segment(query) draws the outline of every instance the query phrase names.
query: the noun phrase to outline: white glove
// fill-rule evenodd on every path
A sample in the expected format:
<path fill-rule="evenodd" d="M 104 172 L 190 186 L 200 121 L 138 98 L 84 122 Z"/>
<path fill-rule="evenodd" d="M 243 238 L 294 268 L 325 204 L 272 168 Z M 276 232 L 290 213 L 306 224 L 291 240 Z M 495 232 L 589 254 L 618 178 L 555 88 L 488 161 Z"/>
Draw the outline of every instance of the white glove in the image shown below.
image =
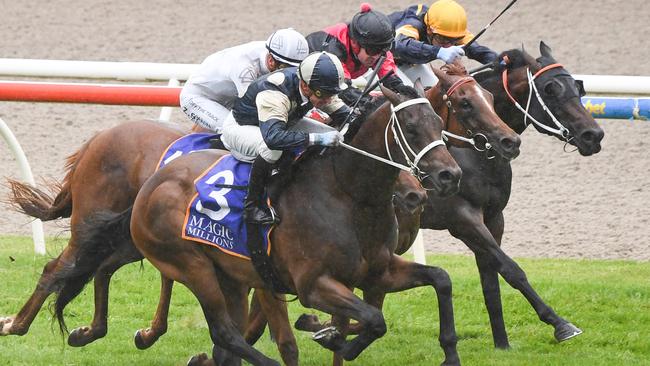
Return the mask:
<path fill-rule="evenodd" d="M 457 58 L 466 55 L 462 46 L 451 46 L 446 48 L 440 47 L 439 51 L 437 55 L 437 58 L 444 61 L 445 63 L 450 64 L 454 62 Z"/>
<path fill-rule="evenodd" d="M 309 145 L 334 146 L 338 146 L 343 140 L 343 135 L 338 131 L 329 131 L 331 132 L 317 133 L 309 133 Z"/>
<path fill-rule="evenodd" d="M 366 78 L 362 76 L 359 77 L 351 80 L 351 86 L 355 88 L 363 90 L 366 86 L 368 82 Z"/>

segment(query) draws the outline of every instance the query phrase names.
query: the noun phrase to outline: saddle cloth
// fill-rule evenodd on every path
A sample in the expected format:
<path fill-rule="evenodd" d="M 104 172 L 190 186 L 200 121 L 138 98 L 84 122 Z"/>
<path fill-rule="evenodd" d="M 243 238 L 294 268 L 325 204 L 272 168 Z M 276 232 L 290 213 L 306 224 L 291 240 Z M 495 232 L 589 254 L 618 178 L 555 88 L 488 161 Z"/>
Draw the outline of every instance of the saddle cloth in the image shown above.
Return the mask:
<path fill-rule="evenodd" d="M 194 181 L 196 192 L 186 210 L 186 214 L 182 230 L 182 238 L 216 247 L 224 252 L 241 258 L 250 259 L 250 254 L 247 245 L 246 227 L 243 218 L 243 205 L 246 194 L 251 168 L 251 164 L 238 161 L 231 154 L 224 156 L 214 163 L 207 169 Z M 218 137 L 218 135 L 209 133 L 197 133 L 184 136 L 173 142 L 160 157 L 159 169 L 180 156 L 200 150 L 208 149 L 212 146 L 210 141 Z M 269 228 L 266 228 L 264 238 L 264 250 L 270 254 L 270 247 L 268 240 Z"/>

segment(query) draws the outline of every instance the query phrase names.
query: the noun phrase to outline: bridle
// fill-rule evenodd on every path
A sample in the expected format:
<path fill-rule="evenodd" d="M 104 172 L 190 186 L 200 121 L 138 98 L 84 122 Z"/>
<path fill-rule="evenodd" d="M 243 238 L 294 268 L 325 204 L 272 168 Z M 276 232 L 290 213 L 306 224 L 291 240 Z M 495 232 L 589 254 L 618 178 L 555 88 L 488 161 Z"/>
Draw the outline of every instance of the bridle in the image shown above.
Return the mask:
<path fill-rule="evenodd" d="M 425 98 L 414 98 L 401 103 L 396 106 L 391 105 L 391 116 L 389 122 L 387 123 L 384 135 L 385 147 L 389 160 L 341 142 L 340 146 L 365 156 L 376 160 L 408 172 L 416 178 L 421 184 L 428 176 L 422 173 L 418 165 L 423 156 L 436 147 L 446 145 L 442 139 L 434 140 L 417 153 L 413 149 L 408 142 L 405 137 L 397 116 L 397 112 L 403 109 L 416 104 L 430 104 L 429 100 Z M 390 151 L 389 144 L 389 130 L 392 131 L 393 137 L 407 164 L 405 165 L 395 162 Z"/>
<path fill-rule="evenodd" d="M 518 110 L 519 109 L 524 115 L 524 127 L 529 125 L 528 119 L 538 127 L 558 137 L 567 143 L 571 141 L 572 137 L 569 130 L 561 124 L 557 118 L 553 114 L 541 97 L 536 85 L 535 80 L 537 77 L 549 70 L 562 67 L 564 66 L 558 63 L 554 63 L 543 67 L 534 74 L 533 75 L 527 66 L 526 71 L 529 88 L 529 94 L 525 109 L 517 102 L 510 92 L 508 85 L 508 68 L 505 68 L 502 74 L 502 78 L 503 86 L 509 98 Z M 529 113 L 529 110 L 533 92 L 535 93 L 538 102 L 542 108 L 554 123 L 556 128 L 548 126 L 540 122 Z"/>
<path fill-rule="evenodd" d="M 492 146 L 488 141 L 488 137 L 481 133 L 472 134 L 471 130 L 467 130 L 468 135 L 472 135 L 469 138 L 457 135 L 444 129 L 442 132 L 444 141 L 448 141 L 450 137 L 470 144 L 474 149 L 480 152 L 485 152 L 491 150 Z M 452 113 L 456 113 L 450 98 L 459 87 L 467 83 L 476 81 L 473 77 L 469 76 L 457 80 L 443 95 L 443 100 L 446 104 L 448 111 L 445 126 L 448 127 L 450 123 L 450 117 Z M 482 138 L 484 141 L 483 147 L 478 146 L 475 139 L 478 137 Z M 488 156 L 489 160 L 496 156 Z"/>

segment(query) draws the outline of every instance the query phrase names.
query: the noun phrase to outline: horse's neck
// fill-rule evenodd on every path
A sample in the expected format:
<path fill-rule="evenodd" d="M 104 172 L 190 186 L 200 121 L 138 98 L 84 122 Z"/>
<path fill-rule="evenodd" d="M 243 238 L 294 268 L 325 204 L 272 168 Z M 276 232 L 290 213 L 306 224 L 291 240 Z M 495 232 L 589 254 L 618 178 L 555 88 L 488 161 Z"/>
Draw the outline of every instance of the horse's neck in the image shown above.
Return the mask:
<path fill-rule="evenodd" d="M 349 150 L 343 150 L 334 156 L 334 168 L 338 186 L 356 202 L 366 204 L 376 204 L 381 205 L 391 201 L 399 170 L 387 164 Z M 387 159 L 384 135 L 387 123 L 381 123 L 382 116 L 391 115 L 386 104 L 367 119 L 353 139 L 351 145 L 368 153 Z M 395 153 L 394 140 L 389 129 L 389 146 L 392 156 L 396 157 Z"/>
<path fill-rule="evenodd" d="M 481 82 L 481 86 L 492 93 L 494 97 L 494 107 L 497 114 L 513 131 L 520 135 L 524 132 L 527 126 L 524 122 L 524 115 L 515 105 L 508 95 L 504 86 L 501 72 Z M 508 89 L 513 97 L 525 108 L 525 101 L 528 95 L 522 96 L 523 93 L 528 93 L 528 87 L 518 93 L 513 90 L 514 83 L 508 82 Z M 510 76 L 516 73 L 525 73 L 525 67 L 521 67 L 509 71 Z"/>

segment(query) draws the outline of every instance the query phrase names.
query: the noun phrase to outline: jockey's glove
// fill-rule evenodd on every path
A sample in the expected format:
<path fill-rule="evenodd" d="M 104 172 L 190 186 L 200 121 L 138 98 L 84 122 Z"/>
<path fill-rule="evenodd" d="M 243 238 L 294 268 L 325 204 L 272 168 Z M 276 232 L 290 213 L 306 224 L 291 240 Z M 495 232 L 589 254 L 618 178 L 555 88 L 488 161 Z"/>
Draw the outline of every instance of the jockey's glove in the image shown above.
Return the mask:
<path fill-rule="evenodd" d="M 452 63 L 458 58 L 465 55 L 465 52 L 462 46 L 451 46 L 446 48 L 440 47 L 437 56 L 437 58 L 443 61 L 448 64 Z"/>
<path fill-rule="evenodd" d="M 309 146 L 315 145 L 328 146 L 338 146 L 340 142 L 344 140 L 342 134 L 338 131 L 329 131 L 331 132 L 317 133 L 309 133 Z"/>

